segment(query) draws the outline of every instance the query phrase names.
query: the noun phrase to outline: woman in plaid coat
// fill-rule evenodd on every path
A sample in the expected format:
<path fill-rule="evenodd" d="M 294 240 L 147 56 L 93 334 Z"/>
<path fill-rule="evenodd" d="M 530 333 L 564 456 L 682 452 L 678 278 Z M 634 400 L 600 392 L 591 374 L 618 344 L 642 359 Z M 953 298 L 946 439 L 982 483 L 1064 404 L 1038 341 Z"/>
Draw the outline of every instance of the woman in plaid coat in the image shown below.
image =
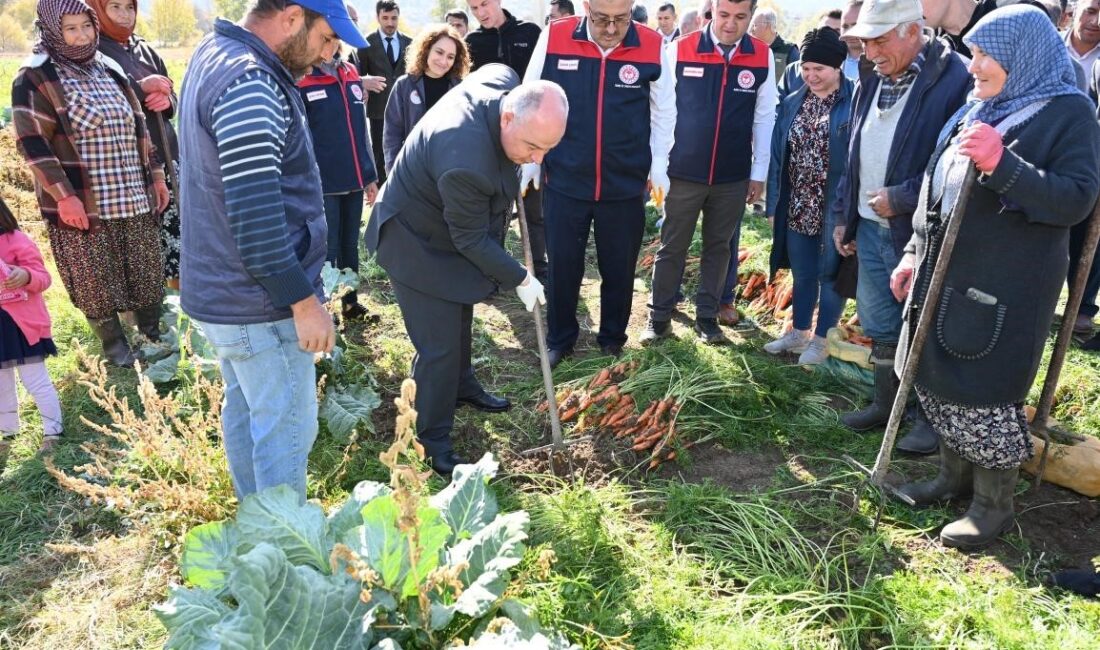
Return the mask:
<path fill-rule="evenodd" d="M 170 204 L 165 175 L 147 131 L 141 106 L 128 84 L 127 76 L 115 62 L 96 53 L 100 28 L 96 16 L 82 0 L 39 0 L 37 8 L 39 39 L 32 54 L 13 82 L 12 101 L 18 148 L 33 171 L 38 200 L 60 276 L 74 304 L 84 313 L 103 345 L 105 357 L 116 365 L 130 366 L 135 358 L 119 322 L 118 312 L 134 311 L 143 335 L 157 340 L 159 312 L 164 283 L 158 215 Z"/>

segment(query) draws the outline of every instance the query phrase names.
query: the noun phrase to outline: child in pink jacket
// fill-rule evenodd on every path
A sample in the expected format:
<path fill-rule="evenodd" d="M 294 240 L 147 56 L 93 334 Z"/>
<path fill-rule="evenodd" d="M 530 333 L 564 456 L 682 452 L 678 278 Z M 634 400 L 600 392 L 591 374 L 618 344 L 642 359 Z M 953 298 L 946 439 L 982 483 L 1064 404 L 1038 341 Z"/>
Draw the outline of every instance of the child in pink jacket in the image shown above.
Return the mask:
<path fill-rule="evenodd" d="M 19 428 L 18 398 L 14 372 L 18 369 L 20 380 L 37 405 L 43 421 L 44 435 L 42 450 L 46 451 L 56 443 L 62 432 L 62 415 L 58 395 L 44 364 L 45 357 L 58 354 L 51 336 L 51 321 L 41 293 L 51 285 L 51 277 L 44 264 L 42 256 L 34 242 L 18 228 L 18 223 L 4 202 L 0 198 L 0 457 L 6 453 Z"/>

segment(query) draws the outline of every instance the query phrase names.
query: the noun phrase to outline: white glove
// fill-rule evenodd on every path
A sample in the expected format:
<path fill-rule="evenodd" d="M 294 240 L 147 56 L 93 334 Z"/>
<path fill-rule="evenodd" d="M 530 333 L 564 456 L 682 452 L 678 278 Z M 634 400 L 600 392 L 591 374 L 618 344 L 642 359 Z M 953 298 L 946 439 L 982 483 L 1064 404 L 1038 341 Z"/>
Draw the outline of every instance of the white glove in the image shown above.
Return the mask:
<path fill-rule="evenodd" d="M 651 166 L 650 178 L 651 190 L 654 200 L 658 207 L 662 205 L 668 194 L 670 187 L 670 180 L 667 173 L 667 164 L 655 161 Z"/>
<path fill-rule="evenodd" d="M 526 163 L 521 166 L 519 189 L 521 196 L 525 196 L 529 185 L 536 190 L 540 190 L 540 181 L 541 171 L 539 163 Z"/>
<path fill-rule="evenodd" d="M 528 273 L 524 282 L 516 287 L 516 292 L 528 311 L 533 312 L 535 308 L 536 303 L 545 305 L 546 301 L 544 287 L 532 274 Z"/>

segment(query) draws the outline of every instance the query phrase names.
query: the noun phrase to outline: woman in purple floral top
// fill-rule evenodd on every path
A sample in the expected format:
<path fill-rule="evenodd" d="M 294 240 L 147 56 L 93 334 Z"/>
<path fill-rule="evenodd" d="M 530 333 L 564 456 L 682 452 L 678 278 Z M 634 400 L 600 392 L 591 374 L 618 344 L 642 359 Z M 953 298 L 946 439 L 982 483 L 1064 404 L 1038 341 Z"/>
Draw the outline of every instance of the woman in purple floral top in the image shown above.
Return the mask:
<path fill-rule="evenodd" d="M 845 302 L 835 291 L 834 282 L 839 258 L 827 234 L 832 232 L 832 225 L 827 223 L 828 207 L 834 199 L 838 182 L 846 166 L 849 118 L 853 88 L 841 70 L 848 51 L 835 30 L 821 27 L 806 34 L 801 47 L 801 71 L 805 84 L 800 90 L 787 96 L 779 106 L 773 136 L 767 195 L 767 213 L 773 228 L 771 271 L 773 275 L 780 268 L 790 268 L 794 279 L 793 296 L 793 329 L 763 347 L 768 353 L 799 353 L 799 363 L 806 365 L 821 363 L 828 357 L 824 334 L 837 323 Z M 817 325 L 811 333 L 815 305 L 818 309 Z"/>

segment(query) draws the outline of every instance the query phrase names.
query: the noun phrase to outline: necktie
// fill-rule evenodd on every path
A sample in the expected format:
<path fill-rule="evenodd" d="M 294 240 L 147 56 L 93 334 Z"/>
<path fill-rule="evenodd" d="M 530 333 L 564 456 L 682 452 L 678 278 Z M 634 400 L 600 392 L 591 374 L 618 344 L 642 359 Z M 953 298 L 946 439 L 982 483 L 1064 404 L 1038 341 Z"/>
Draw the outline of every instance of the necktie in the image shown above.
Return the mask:
<path fill-rule="evenodd" d="M 393 36 L 388 36 L 385 38 L 386 42 L 386 51 L 391 64 L 396 65 L 396 59 L 393 47 Z"/>

